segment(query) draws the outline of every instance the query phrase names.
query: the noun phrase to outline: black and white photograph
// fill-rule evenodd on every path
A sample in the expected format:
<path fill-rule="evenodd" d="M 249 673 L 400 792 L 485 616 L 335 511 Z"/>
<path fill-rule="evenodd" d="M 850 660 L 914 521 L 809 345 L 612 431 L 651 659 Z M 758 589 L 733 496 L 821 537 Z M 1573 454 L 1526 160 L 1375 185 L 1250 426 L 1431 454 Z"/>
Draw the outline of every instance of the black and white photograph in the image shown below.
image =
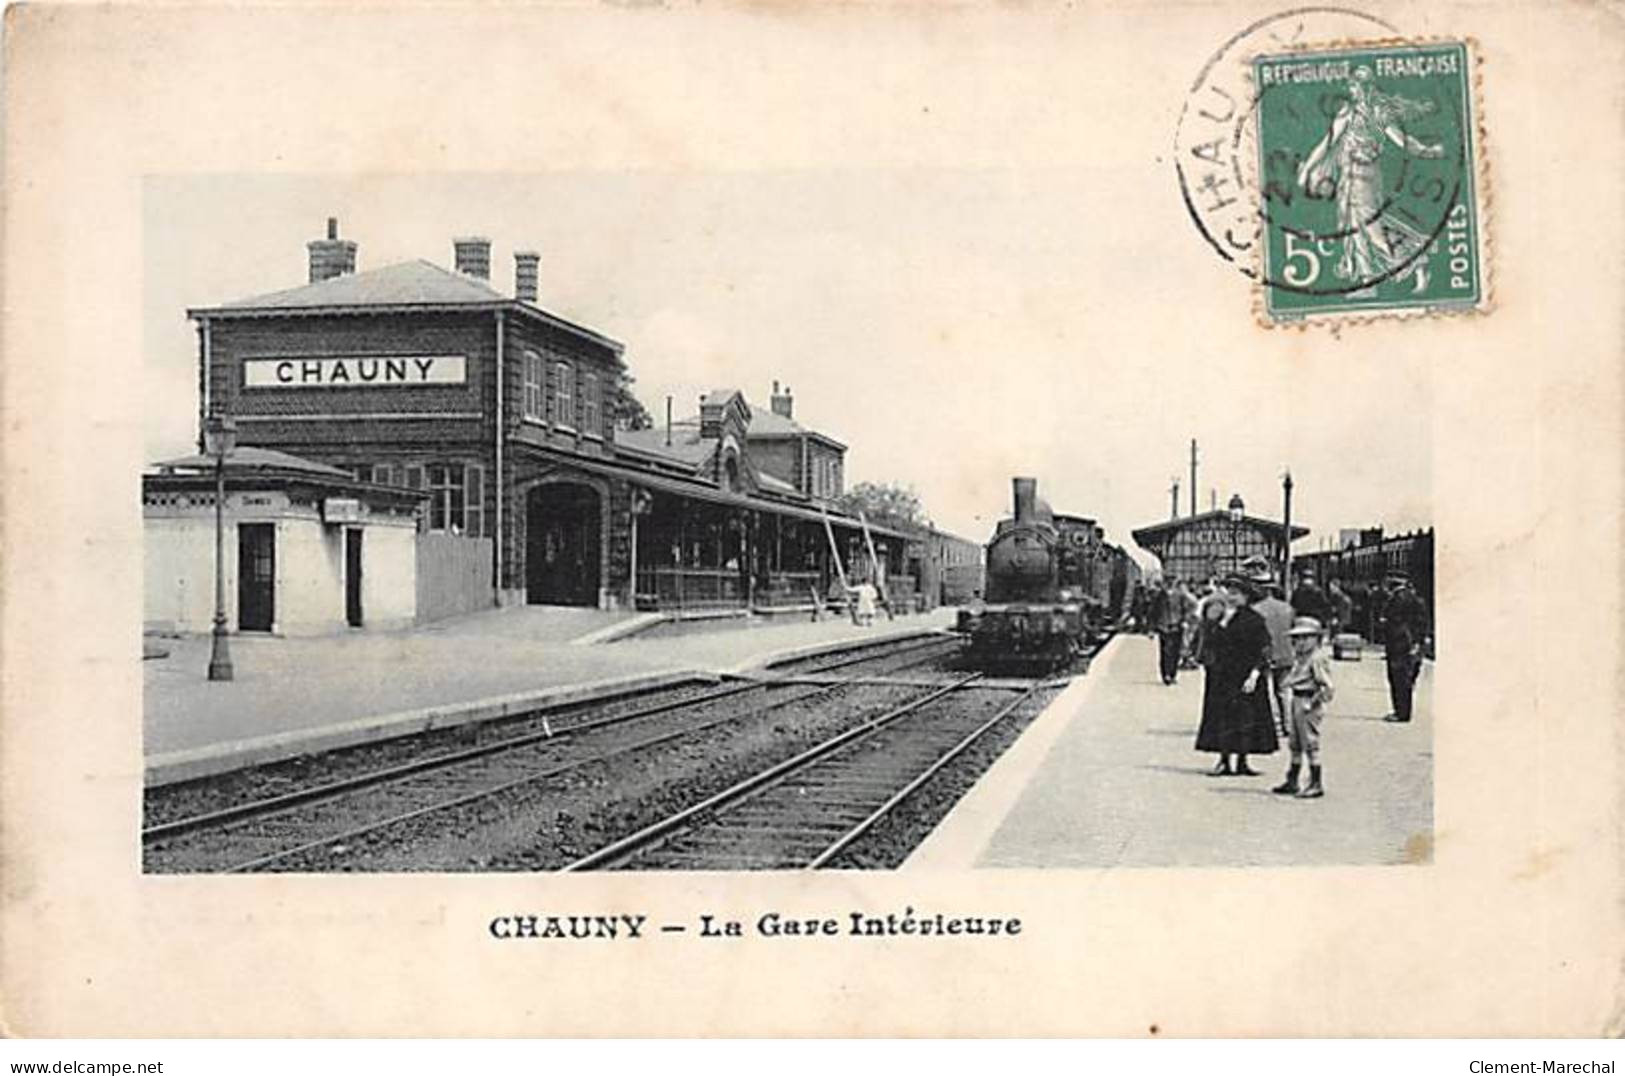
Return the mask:
<path fill-rule="evenodd" d="M 899 183 L 851 172 L 773 177 L 314 180 L 229 177 L 153 180 L 145 193 L 151 466 L 143 473 L 145 869 L 151 872 L 868 869 L 931 865 L 1065 867 L 1426 863 L 1430 855 L 1434 549 L 1427 414 L 1304 393 L 1284 407 L 1204 407 L 1159 367 L 1094 364 L 1100 338 L 1123 334 L 1110 313 L 1082 304 L 1086 234 L 1034 241 L 1043 194 L 971 173 L 921 174 Z M 939 328 L 965 283 L 962 263 L 1047 308 L 974 326 L 964 341 Z M 1271 389 L 1225 377 L 1217 398 Z M 983 361 L 1013 347 L 1030 373 Z M 920 406 L 929 370 L 957 371 Z"/>

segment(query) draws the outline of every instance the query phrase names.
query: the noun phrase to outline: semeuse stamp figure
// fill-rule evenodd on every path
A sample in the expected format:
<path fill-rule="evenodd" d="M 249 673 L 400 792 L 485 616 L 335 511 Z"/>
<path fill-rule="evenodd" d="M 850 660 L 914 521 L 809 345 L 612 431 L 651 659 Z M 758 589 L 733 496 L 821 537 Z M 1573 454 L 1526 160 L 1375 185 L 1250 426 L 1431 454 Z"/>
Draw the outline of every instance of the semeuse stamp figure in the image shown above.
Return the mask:
<path fill-rule="evenodd" d="M 1261 272 L 1267 316 L 1280 322 L 1316 315 L 1472 309 L 1484 300 L 1470 55 L 1464 42 L 1422 46 L 1356 47 L 1260 57 L 1253 61 L 1261 210 L 1265 225 Z"/>

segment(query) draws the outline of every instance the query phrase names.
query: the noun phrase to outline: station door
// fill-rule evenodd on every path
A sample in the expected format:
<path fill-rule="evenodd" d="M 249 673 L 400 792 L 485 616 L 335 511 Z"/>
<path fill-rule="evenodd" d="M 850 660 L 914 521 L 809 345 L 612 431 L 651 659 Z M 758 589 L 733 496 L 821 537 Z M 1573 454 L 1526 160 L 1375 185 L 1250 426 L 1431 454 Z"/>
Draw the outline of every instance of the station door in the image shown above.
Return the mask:
<path fill-rule="evenodd" d="M 527 601 L 532 604 L 552 604 L 596 607 L 600 585 L 601 497 L 592 487 L 571 483 L 547 483 L 532 489 L 527 500 L 526 533 L 526 567 Z"/>
<path fill-rule="evenodd" d="M 238 631 L 272 631 L 275 615 L 275 524 L 239 524 L 238 529 L 239 546 L 238 569 Z"/>
<path fill-rule="evenodd" d="M 345 531 L 345 565 L 346 615 L 347 624 L 352 627 L 361 627 L 364 623 L 364 614 L 362 601 L 363 585 L 363 530 L 348 527 Z"/>

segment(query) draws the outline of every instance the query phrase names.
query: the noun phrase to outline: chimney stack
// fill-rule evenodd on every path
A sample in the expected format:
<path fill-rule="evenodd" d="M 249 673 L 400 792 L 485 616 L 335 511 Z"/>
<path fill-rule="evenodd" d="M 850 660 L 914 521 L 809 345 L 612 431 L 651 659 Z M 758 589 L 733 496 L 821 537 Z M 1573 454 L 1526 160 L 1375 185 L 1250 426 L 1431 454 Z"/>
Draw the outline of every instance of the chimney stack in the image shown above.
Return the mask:
<path fill-rule="evenodd" d="M 521 251 L 514 254 L 515 264 L 515 297 L 519 300 L 536 304 L 538 297 L 539 253 L 532 251 Z"/>
<path fill-rule="evenodd" d="M 327 238 L 308 242 L 309 260 L 309 283 L 316 283 L 342 275 L 355 272 L 357 243 L 338 239 L 338 223 L 336 218 L 330 217 L 327 221 Z"/>
<path fill-rule="evenodd" d="M 793 400 L 790 387 L 786 384 L 781 394 L 779 381 L 773 381 L 770 405 L 772 412 L 786 419 L 793 419 Z"/>
<path fill-rule="evenodd" d="M 458 272 L 484 280 L 489 280 L 490 272 L 490 253 L 491 243 L 488 238 L 475 237 L 454 238 L 455 267 Z"/>
<path fill-rule="evenodd" d="M 1013 489 L 1013 512 L 1014 522 L 1018 524 L 1028 523 L 1036 517 L 1036 479 L 1029 477 L 1016 477 L 1012 479 Z"/>

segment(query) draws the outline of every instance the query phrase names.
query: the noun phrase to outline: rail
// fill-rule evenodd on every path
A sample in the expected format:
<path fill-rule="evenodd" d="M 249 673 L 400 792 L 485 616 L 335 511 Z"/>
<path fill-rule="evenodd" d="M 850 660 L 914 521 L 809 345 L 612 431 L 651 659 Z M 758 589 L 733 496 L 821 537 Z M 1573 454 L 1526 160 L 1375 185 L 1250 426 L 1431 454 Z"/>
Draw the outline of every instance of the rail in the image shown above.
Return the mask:
<path fill-rule="evenodd" d="M 710 703 L 773 686 L 773 681 L 746 681 L 696 695 L 637 708 L 625 713 L 590 719 L 557 730 L 544 720 L 542 730 L 463 750 L 384 767 L 348 778 L 146 827 L 141 834 L 144 847 L 197 832 L 213 832 L 235 823 L 278 817 L 306 806 L 325 803 L 377 787 L 399 783 L 422 773 L 450 768 L 490 756 L 677 711 L 704 707 Z M 611 757 L 739 719 L 732 713 L 718 720 L 666 730 L 626 746 L 576 761 L 548 766 L 511 780 L 336 832 L 330 832 L 224 867 L 225 872 L 250 871 L 408 821 L 484 799 L 513 788 L 562 775 Z M 843 652 L 837 661 L 819 664 L 819 670 L 826 671 L 930 651 L 952 642 L 939 637 L 890 648 L 870 644 Z M 838 684 L 797 691 L 752 710 L 758 714 L 832 691 Z M 861 674 L 849 678 L 854 683 L 864 679 Z"/>

